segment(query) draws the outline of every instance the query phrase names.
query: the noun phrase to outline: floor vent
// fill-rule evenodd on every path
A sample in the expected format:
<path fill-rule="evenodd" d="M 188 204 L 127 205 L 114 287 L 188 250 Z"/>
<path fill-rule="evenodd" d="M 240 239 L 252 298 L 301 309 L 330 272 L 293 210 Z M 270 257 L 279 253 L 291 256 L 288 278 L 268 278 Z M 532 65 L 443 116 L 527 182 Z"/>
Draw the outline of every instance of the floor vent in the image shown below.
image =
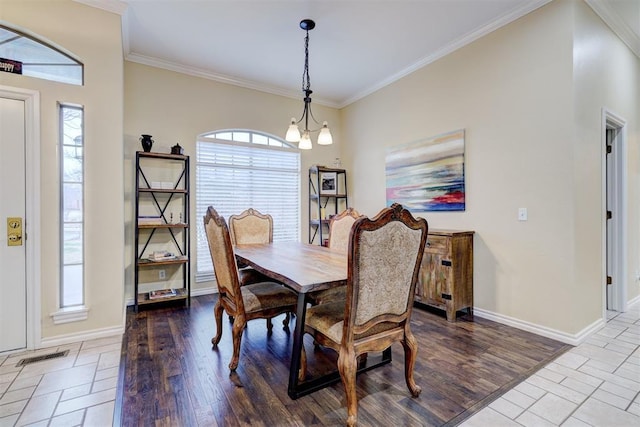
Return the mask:
<path fill-rule="evenodd" d="M 63 357 L 67 356 L 70 350 L 66 350 L 54 353 L 22 359 L 17 363 L 16 367 L 19 367 L 38 362 L 51 359 Z"/>

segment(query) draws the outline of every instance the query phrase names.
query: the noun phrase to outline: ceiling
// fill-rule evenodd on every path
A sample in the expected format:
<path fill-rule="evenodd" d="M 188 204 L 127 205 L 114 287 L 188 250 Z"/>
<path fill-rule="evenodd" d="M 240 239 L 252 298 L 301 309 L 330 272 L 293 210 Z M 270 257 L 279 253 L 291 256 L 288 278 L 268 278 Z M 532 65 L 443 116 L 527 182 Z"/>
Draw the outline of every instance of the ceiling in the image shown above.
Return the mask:
<path fill-rule="evenodd" d="M 304 62 L 304 32 L 299 26 L 300 19 L 311 18 L 316 22 L 316 28 L 310 32 L 309 52 L 310 76 L 314 102 L 336 107 L 342 107 L 380 88 L 502 26 L 546 4 L 549 0 L 215 0 L 75 0 L 80 2 L 123 14 L 124 59 L 286 96 L 302 97 L 302 73 Z M 640 57 L 640 0 L 584 0 L 611 26 L 617 25 L 629 40 L 625 40 Z"/>

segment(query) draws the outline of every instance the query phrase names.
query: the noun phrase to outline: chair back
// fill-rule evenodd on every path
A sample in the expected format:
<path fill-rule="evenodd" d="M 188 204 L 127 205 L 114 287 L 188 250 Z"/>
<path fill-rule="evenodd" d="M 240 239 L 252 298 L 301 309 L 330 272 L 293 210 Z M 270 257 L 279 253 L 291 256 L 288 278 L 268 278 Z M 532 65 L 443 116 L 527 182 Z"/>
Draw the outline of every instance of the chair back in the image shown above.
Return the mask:
<path fill-rule="evenodd" d="M 410 212 L 397 203 L 390 207 L 384 209 L 372 219 L 361 217 L 354 223 L 351 233 L 348 266 L 347 297 L 345 320 L 343 327 L 343 339 L 352 340 L 354 335 L 362 334 L 377 324 L 384 322 L 408 322 L 413 304 L 415 286 L 417 281 L 428 230 L 428 223 L 424 218 L 415 219 Z"/>
<path fill-rule="evenodd" d="M 226 297 L 236 304 L 236 309 L 244 311 L 243 300 L 241 294 L 237 265 L 228 227 L 223 217 L 219 215 L 213 207 L 209 206 L 204 217 L 204 226 L 212 259 L 216 279 L 220 297 Z"/>
<path fill-rule="evenodd" d="M 229 215 L 229 225 L 232 244 L 252 244 L 271 243 L 273 240 L 273 220 L 271 215 L 261 213 L 253 208 L 250 208 L 237 215 Z"/>
<path fill-rule="evenodd" d="M 328 245 L 331 249 L 335 249 L 347 253 L 349 246 L 349 238 L 352 227 L 355 221 L 360 215 L 354 208 L 348 208 L 332 218 L 329 225 L 329 236 Z"/>

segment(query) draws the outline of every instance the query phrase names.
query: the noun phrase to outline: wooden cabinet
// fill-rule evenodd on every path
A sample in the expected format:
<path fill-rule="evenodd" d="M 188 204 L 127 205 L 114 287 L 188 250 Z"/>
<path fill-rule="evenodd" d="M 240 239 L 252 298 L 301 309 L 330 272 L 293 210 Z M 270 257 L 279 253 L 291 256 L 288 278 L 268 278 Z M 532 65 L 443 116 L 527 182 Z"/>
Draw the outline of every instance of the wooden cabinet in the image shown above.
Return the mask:
<path fill-rule="evenodd" d="M 473 302 L 473 231 L 435 230 L 429 230 L 428 237 L 423 256 L 419 278 L 416 287 L 416 294 L 415 299 L 418 304 L 423 304 L 445 310 L 447 319 L 451 322 L 455 321 L 457 311 L 465 308 L 472 314 Z"/>
<path fill-rule="evenodd" d="M 147 152 L 136 152 L 136 175 L 134 244 L 135 252 L 134 301 L 136 310 L 142 305 L 178 300 L 188 304 L 190 296 L 189 194 L 189 156 Z M 164 258 L 158 256 L 156 260 L 152 255 L 163 253 L 170 255 Z"/>
<path fill-rule="evenodd" d="M 348 207 L 347 184 L 346 172 L 344 169 L 330 168 L 319 166 L 312 166 L 309 170 L 309 238 L 308 242 L 311 244 L 316 243 L 326 246 L 329 233 L 330 216 L 338 214 Z"/>

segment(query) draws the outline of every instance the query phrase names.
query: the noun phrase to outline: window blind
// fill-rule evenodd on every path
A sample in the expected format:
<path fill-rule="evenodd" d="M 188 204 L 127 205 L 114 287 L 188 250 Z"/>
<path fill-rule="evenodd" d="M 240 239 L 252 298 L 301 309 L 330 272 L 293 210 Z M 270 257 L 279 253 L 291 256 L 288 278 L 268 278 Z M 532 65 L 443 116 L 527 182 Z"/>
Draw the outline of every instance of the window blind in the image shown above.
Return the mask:
<path fill-rule="evenodd" d="M 249 208 L 254 208 L 262 213 L 272 215 L 274 223 L 274 241 L 298 241 L 300 230 L 300 155 L 297 150 L 210 138 L 200 137 L 197 142 L 196 159 L 196 205 L 197 235 L 196 280 L 213 280 L 213 268 L 203 224 L 203 218 L 209 205 L 227 220 L 230 214 L 238 214 Z"/>

